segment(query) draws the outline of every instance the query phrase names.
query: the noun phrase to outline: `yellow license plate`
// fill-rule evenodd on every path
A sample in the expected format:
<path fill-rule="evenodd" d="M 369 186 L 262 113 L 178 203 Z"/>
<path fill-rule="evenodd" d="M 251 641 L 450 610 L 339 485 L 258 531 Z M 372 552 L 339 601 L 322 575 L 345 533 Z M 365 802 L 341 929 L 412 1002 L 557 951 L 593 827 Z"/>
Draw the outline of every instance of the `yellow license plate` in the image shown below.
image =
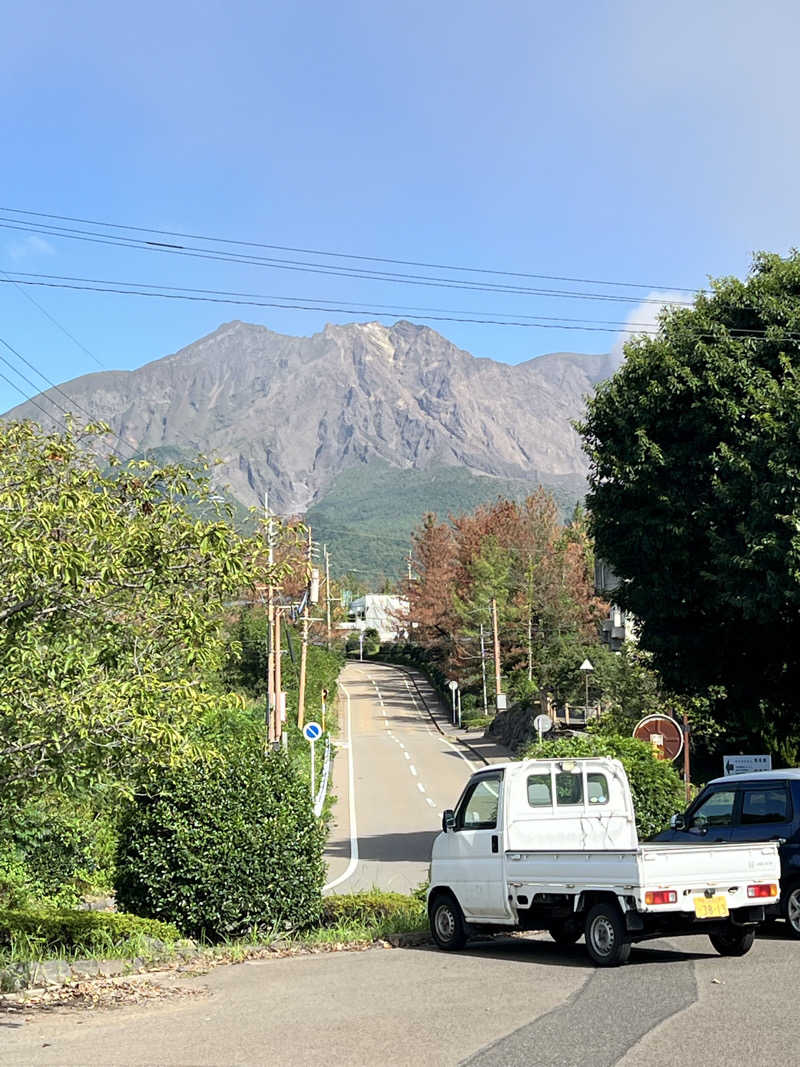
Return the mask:
<path fill-rule="evenodd" d="M 726 918 L 729 914 L 729 910 L 727 900 L 724 895 L 716 895 L 711 897 L 699 896 L 694 897 L 694 908 L 696 917 L 703 919 L 720 918 Z"/>

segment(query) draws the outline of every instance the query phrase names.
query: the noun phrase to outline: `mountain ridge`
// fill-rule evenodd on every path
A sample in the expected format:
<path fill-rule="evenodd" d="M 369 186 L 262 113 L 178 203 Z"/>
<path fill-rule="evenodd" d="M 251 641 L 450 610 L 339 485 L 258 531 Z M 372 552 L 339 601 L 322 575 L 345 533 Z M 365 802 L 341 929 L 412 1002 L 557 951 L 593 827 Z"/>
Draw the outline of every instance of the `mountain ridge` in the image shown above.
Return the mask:
<path fill-rule="evenodd" d="M 135 450 L 175 447 L 221 456 L 213 477 L 245 504 L 257 504 L 269 490 L 271 504 L 279 513 L 300 513 L 321 500 L 341 472 L 379 461 L 405 470 L 460 466 L 476 474 L 534 482 L 552 477 L 585 476 L 587 463 L 571 421 L 581 415 L 585 395 L 611 371 L 610 356 L 554 352 L 513 365 L 469 354 L 429 327 L 401 320 L 388 327 L 376 322 L 330 325 L 307 338 L 279 333 L 234 319 L 185 347 L 129 371 L 101 371 L 73 379 L 60 387 L 83 409 L 106 422 Z M 6 418 L 42 416 L 28 401 L 10 410 Z M 53 395 L 63 407 L 63 395 Z"/>

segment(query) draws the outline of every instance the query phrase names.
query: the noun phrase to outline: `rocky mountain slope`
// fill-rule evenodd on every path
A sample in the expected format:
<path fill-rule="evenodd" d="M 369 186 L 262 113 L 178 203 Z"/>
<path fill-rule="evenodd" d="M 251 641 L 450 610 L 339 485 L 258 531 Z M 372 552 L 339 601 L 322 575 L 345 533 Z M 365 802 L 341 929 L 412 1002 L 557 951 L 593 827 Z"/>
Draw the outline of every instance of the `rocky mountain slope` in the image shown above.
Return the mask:
<path fill-rule="evenodd" d="M 168 448 L 187 454 L 201 451 L 224 459 L 214 477 L 246 505 L 258 503 L 269 488 L 271 505 L 280 513 L 304 512 L 314 501 L 319 501 L 342 472 L 376 462 L 407 469 L 459 467 L 478 474 L 530 482 L 581 479 L 587 464 L 570 421 L 581 413 L 584 396 L 611 371 L 608 357 L 555 352 L 514 366 L 471 356 L 431 329 L 402 321 L 390 327 L 376 323 L 331 325 L 310 338 L 279 335 L 264 327 L 233 321 L 178 352 L 131 371 L 100 372 L 73 379 L 62 389 L 93 417 L 107 421 L 136 450 Z M 41 412 L 26 402 L 8 413 L 10 417 L 41 417 Z"/>

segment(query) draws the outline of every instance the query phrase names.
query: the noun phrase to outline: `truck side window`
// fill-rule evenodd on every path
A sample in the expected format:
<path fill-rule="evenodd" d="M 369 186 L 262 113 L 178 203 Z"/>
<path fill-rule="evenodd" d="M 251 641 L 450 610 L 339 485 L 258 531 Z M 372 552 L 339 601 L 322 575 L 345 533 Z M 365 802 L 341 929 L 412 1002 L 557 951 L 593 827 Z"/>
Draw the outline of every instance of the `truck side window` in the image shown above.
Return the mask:
<path fill-rule="evenodd" d="M 580 773 L 576 774 L 569 772 L 558 772 L 556 776 L 556 801 L 559 806 L 583 804 L 583 778 Z"/>
<path fill-rule="evenodd" d="M 741 825 L 751 825 L 769 823 L 789 822 L 791 818 L 791 812 L 787 790 L 782 787 L 763 787 L 756 789 L 744 789 L 741 818 Z"/>
<path fill-rule="evenodd" d="M 552 803 L 551 788 L 551 777 L 549 773 L 528 776 L 527 781 L 527 790 L 528 802 L 531 807 L 551 807 Z"/>
<path fill-rule="evenodd" d="M 608 783 L 605 775 L 600 773 L 587 773 L 587 786 L 588 802 L 590 805 L 607 804 L 609 800 L 609 796 Z"/>
<path fill-rule="evenodd" d="M 476 782 L 467 796 L 460 810 L 456 829 L 492 829 L 496 827 L 499 801 L 500 780 L 496 778 L 483 778 Z"/>

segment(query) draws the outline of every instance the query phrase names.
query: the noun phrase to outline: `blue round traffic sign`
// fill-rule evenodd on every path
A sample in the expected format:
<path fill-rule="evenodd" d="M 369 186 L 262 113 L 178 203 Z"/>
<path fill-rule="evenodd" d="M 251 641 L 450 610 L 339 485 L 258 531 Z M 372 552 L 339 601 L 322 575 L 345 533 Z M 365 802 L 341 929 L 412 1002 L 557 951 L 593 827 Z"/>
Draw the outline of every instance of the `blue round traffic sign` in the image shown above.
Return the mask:
<path fill-rule="evenodd" d="M 307 722 L 303 728 L 303 736 L 310 741 L 314 741 L 320 738 L 322 733 L 322 728 L 319 723 L 313 722 Z"/>

